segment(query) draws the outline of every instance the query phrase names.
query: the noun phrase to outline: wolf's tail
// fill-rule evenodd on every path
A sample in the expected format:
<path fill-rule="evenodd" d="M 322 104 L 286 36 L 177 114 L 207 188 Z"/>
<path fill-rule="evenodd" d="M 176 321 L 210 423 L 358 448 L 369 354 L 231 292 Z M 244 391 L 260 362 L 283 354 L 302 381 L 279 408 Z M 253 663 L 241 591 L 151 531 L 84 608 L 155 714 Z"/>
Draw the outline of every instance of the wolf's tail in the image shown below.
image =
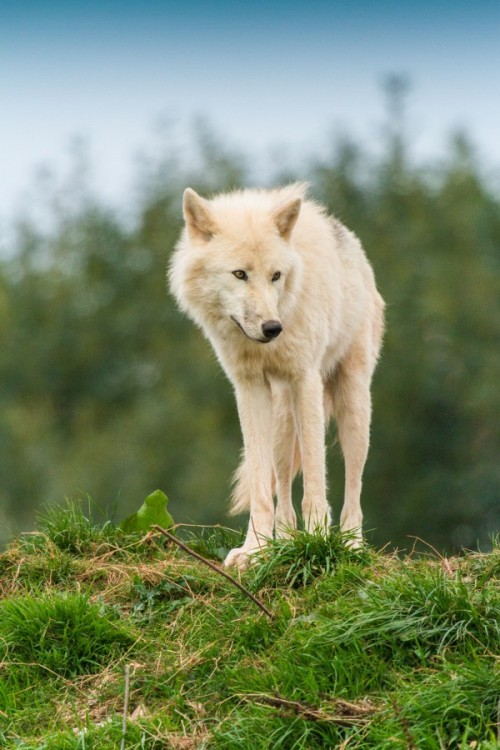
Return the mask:
<path fill-rule="evenodd" d="M 251 493 L 248 480 L 247 469 L 244 456 L 238 468 L 234 473 L 232 484 L 233 486 L 229 510 L 229 515 L 236 515 L 250 511 L 251 499 Z M 301 457 L 298 439 L 296 437 L 294 449 L 291 478 L 293 480 L 301 469 Z M 272 476 L 271 493 L 274 498 L 276 491 L 276 475 L 274 470 Z"/>
<path fill-rule="evenodd" d="M 250 490 L 246 475 L 246 469 L 244 460 L 243 459 L 240 465 L 234 474 L 233 479 L 233 487 L 230 504 L 229 513 L 231 515 L 237 515 L 246 512 L 250 509 Z"/>

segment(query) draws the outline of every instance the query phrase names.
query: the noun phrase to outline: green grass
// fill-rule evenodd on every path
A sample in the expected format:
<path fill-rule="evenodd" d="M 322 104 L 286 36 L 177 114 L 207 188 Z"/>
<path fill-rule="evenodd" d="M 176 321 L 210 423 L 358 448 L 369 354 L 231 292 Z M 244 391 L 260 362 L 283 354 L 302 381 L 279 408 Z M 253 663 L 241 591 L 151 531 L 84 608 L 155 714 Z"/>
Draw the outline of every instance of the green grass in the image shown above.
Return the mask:
<path fill-rule="evenodd" d="M 38 516 L 37 525 L 39 532 L 52 542 L 60 551 L 75 554 L 88 554 L 97 544 L 104 545 L 112 545 L 116 540 L 120 542 L 123 538 L 122 532 L 111 522 L 106 521 L 101 525 L 91 520 L 91 515 L 98 514 L 99 510 L 91 498 L 87 498 L 87 516 L 84 512 L 83 503 L 69 498 L 61 505 L 50 505 Z"/>
<path fill-rule="evenodd" d="M 325 536 L 300 532 L 272 543 L 239 580 L 273 612 L 271 619 L 229 581 L 158 536 L 126 535 L 109 522 L 95 523 L 81 504 L 68 502 L 39 517 L 36 531 L 16 538 L 0 557 L 0 747 L 24 750 L 114 750 L 122 745 L 122 720 L 127 692 L 125 749 L 132 750 L 262 749 L 310 750 L 315 748 L 451 750 L 492 750 L 498 748 L 500 688 L 500 545 L 496 539 L 490 554 L 465 552 L 459 558 L 397 557 L 367 547 L 351 550 L 346 536 L 333 529 Z M 221 527 L 179 530 L 192 549 L 219 563 L 232 545 L 241 544 L 241 533 Z M 130 676 L 126 691 L 126 666 Z"/>
<path fill-rule="evenodd" d="M 39 669 L 45 678 L 52 675 L 70 678 L 94 673 L 114 660 L 131 647 L 135 639 L 132 630 L 120 621 L 118 612 L 109 607 L 90 602 L 88 595 L 55 592 L 28 596 L 11 597 L 0 604 L 0 657 L 3 662 L 26 665 Z"/>

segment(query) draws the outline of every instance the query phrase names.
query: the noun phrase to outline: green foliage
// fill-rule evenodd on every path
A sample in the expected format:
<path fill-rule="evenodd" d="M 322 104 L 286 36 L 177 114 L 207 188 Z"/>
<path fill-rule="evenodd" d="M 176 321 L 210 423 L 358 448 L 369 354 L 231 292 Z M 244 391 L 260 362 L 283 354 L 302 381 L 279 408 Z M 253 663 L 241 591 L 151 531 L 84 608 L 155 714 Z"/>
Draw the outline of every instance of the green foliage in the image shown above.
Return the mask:
<path fill-rule="evenodd" d="M 151 529 L 154 525 L 158 525 L 167 530 L 171 529 L 175 523 L 173 518 L 166 508 L 168 501 L 167 496 L 161 490 L 157 490 L 148 495 L 138 511 L 129 516 L 120 523 L 120 528 L 127 533 L 139 532 L 143 533 Z"/>

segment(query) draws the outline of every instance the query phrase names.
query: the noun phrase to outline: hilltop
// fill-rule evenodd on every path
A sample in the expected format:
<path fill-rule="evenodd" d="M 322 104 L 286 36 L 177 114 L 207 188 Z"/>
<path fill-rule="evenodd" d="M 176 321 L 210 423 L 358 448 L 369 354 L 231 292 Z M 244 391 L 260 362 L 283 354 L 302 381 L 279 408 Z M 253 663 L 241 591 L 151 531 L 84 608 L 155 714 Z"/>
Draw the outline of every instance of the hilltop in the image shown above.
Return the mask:
<path fill-rule="evenodd" d="M 34 532 L 16 537 L 0 558 L 0 746 L 20 750 L 109 750 L 117 748 L 154 750 L 241 749 L 383 748 L 491 750 L 498 747 L 500 683 L 500 545 L 495 542 L 491 553 L 464 552 L 460 557 L 443 558 L 436 554 L 402 556 L 368 548 L 351 551 L 336 528 L 325 538 L 298 531 L 290 540 L 274 542 L 254 566 L 242 575 L 239 582 L 268 610 L 267 614 L 233 583 L 158 534 L 125 534 L 112 524 L 96 525 L 74 503 L 42 515 Z M 240 533 L 220 527 L 177 530 L 189 547 L 218 565 Z"/>

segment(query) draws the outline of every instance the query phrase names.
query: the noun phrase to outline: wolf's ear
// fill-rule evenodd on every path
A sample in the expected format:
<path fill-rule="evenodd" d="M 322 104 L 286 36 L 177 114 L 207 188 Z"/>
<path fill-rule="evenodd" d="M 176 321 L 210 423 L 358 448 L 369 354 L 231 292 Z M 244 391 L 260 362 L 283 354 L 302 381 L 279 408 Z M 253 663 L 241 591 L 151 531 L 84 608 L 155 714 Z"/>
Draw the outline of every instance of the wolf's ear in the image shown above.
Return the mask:
<path fill-rule="evenodd" d="M 276 210 L 273 216 L 276 225 L 280 235 L 283 239 L 288 240 L 290 237 L 298 217 L 302 202 L 300 198 L 295 198 Z"/>
<path fill-rule="evenodd" d="M 215 224 L 211 215 L 210 209 L 207 201 L 202 198 L 191 188 L 187 188 L 184 192 L 183 201 L 183 212 L 186 225 L 188 232 L 192 239 L 197 239 L 207 241 L 212 237 L 215 231 Z"/>

